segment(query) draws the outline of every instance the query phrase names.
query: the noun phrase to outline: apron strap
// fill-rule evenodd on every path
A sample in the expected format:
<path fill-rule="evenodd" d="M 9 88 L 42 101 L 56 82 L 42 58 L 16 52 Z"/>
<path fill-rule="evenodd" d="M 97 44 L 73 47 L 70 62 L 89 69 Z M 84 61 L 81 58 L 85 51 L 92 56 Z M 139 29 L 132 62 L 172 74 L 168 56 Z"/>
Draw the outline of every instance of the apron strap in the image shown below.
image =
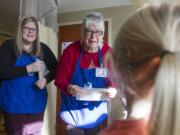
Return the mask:
<path fill-rule="evenodd" d="M 99 45 L 98 48 L 98 60 L 101 68 L 103 66 L 102 63 L 102 56 L 101 51 Z"/>
<path fill-rule="evenodd" d="M 78 59 L 75 71 L 76 71 L 76 68 L 77 70 L 80 66 L 80 64 L 83 52 L 81 48 L 79 59 L 78 57 Z"/>

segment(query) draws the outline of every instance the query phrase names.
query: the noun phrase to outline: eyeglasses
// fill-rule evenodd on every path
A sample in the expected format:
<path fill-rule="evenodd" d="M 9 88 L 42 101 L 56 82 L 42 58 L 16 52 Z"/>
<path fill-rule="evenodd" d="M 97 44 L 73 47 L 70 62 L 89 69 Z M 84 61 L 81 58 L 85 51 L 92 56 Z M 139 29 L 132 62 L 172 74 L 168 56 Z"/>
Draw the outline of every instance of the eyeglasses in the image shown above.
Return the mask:
<path fill-rule="evenodd" d="M 37 29 L 36 28 L 24 27 L 26 26 L 22 27 L 22 29 L 29 32 L 30 31 L 34 33 L 38 32 L 37 31 Z"/>
<path fill-rule="evenodd" d="M 85 31 L 86 35 L 90 36 L 90 35 L 94 34 L 96 36 L 101 36 L 103 33 L 103 31 L 97 31 L 99 30 L 95 31 L 94 31 L 86 29 Z"/>

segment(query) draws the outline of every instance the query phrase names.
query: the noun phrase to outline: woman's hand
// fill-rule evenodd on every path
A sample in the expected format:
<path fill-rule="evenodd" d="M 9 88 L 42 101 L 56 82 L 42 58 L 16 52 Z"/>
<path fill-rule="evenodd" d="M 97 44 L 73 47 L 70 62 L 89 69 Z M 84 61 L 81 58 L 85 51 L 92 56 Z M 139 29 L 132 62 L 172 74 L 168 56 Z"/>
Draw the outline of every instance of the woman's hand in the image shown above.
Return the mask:
<path fill-rule="evenodd" d="M 115 97 L 117 93 L 117 89 L 111 87 L 107 89 L 105 93 L 106 96 L 111 99 Z"/>
<path fill-rule="evenodd" d="M 81 90 L 82 91 L 78 85 L 74 85 L 70 84 L 68 86 L 68 92 L 73 96 L 75 96 L 79 94 L 80 92 L 81 94 Z"/>
<path fill-rule="evenodd" d="M 37 59 L 34 63 L 27 65 L 26 68 L 28 73 L 35 72 L 39 72 L 41 69 L 43 62 L 42 61 Z"/>
<path fill-rule="evenodd" d="M 41 80 L 36 81 L 36 83 L 37 87 L 41 89 L 45 88 L 46 84 L 46 82 L 47 82 L 45 78 L 44 78 Z"/>

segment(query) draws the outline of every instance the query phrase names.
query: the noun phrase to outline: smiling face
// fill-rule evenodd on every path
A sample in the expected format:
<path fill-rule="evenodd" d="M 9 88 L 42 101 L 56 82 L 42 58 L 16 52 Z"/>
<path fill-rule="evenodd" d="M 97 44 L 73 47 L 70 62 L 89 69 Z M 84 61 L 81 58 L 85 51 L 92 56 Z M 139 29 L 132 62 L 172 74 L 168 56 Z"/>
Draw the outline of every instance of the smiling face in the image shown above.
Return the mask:
<path fill-rule="evenodd" d="M 85 47 L 87 51 L 96 52 L 98 48 L 98 46 L 101 46 L 103 40 L 104 32 L 101 28 L 100 30 L 100 27 L 96 27 L 98 26 L 92 23 L 90 23 L 86 26 L 83 37 Z"/>
<path fill-rule="evenodd" d="M 22 39 L 25 44 L 31 44 L 35 41 L 37 37 L 37 33 L 38 31 L 35 23 L 30 21 L 31 22 L 28 22 L 24 25 L 22 27 Z"/>

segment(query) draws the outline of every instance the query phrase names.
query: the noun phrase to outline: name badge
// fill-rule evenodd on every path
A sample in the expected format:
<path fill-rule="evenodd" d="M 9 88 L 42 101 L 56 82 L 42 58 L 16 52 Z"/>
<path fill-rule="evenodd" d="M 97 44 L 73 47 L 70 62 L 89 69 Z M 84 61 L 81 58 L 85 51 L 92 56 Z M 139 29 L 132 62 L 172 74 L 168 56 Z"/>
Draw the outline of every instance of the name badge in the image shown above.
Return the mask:
<path fill-rule="evenodd" d="M 105 68 L 96 68 L 96 77 L 107 77 L 107 69 Z"/>

